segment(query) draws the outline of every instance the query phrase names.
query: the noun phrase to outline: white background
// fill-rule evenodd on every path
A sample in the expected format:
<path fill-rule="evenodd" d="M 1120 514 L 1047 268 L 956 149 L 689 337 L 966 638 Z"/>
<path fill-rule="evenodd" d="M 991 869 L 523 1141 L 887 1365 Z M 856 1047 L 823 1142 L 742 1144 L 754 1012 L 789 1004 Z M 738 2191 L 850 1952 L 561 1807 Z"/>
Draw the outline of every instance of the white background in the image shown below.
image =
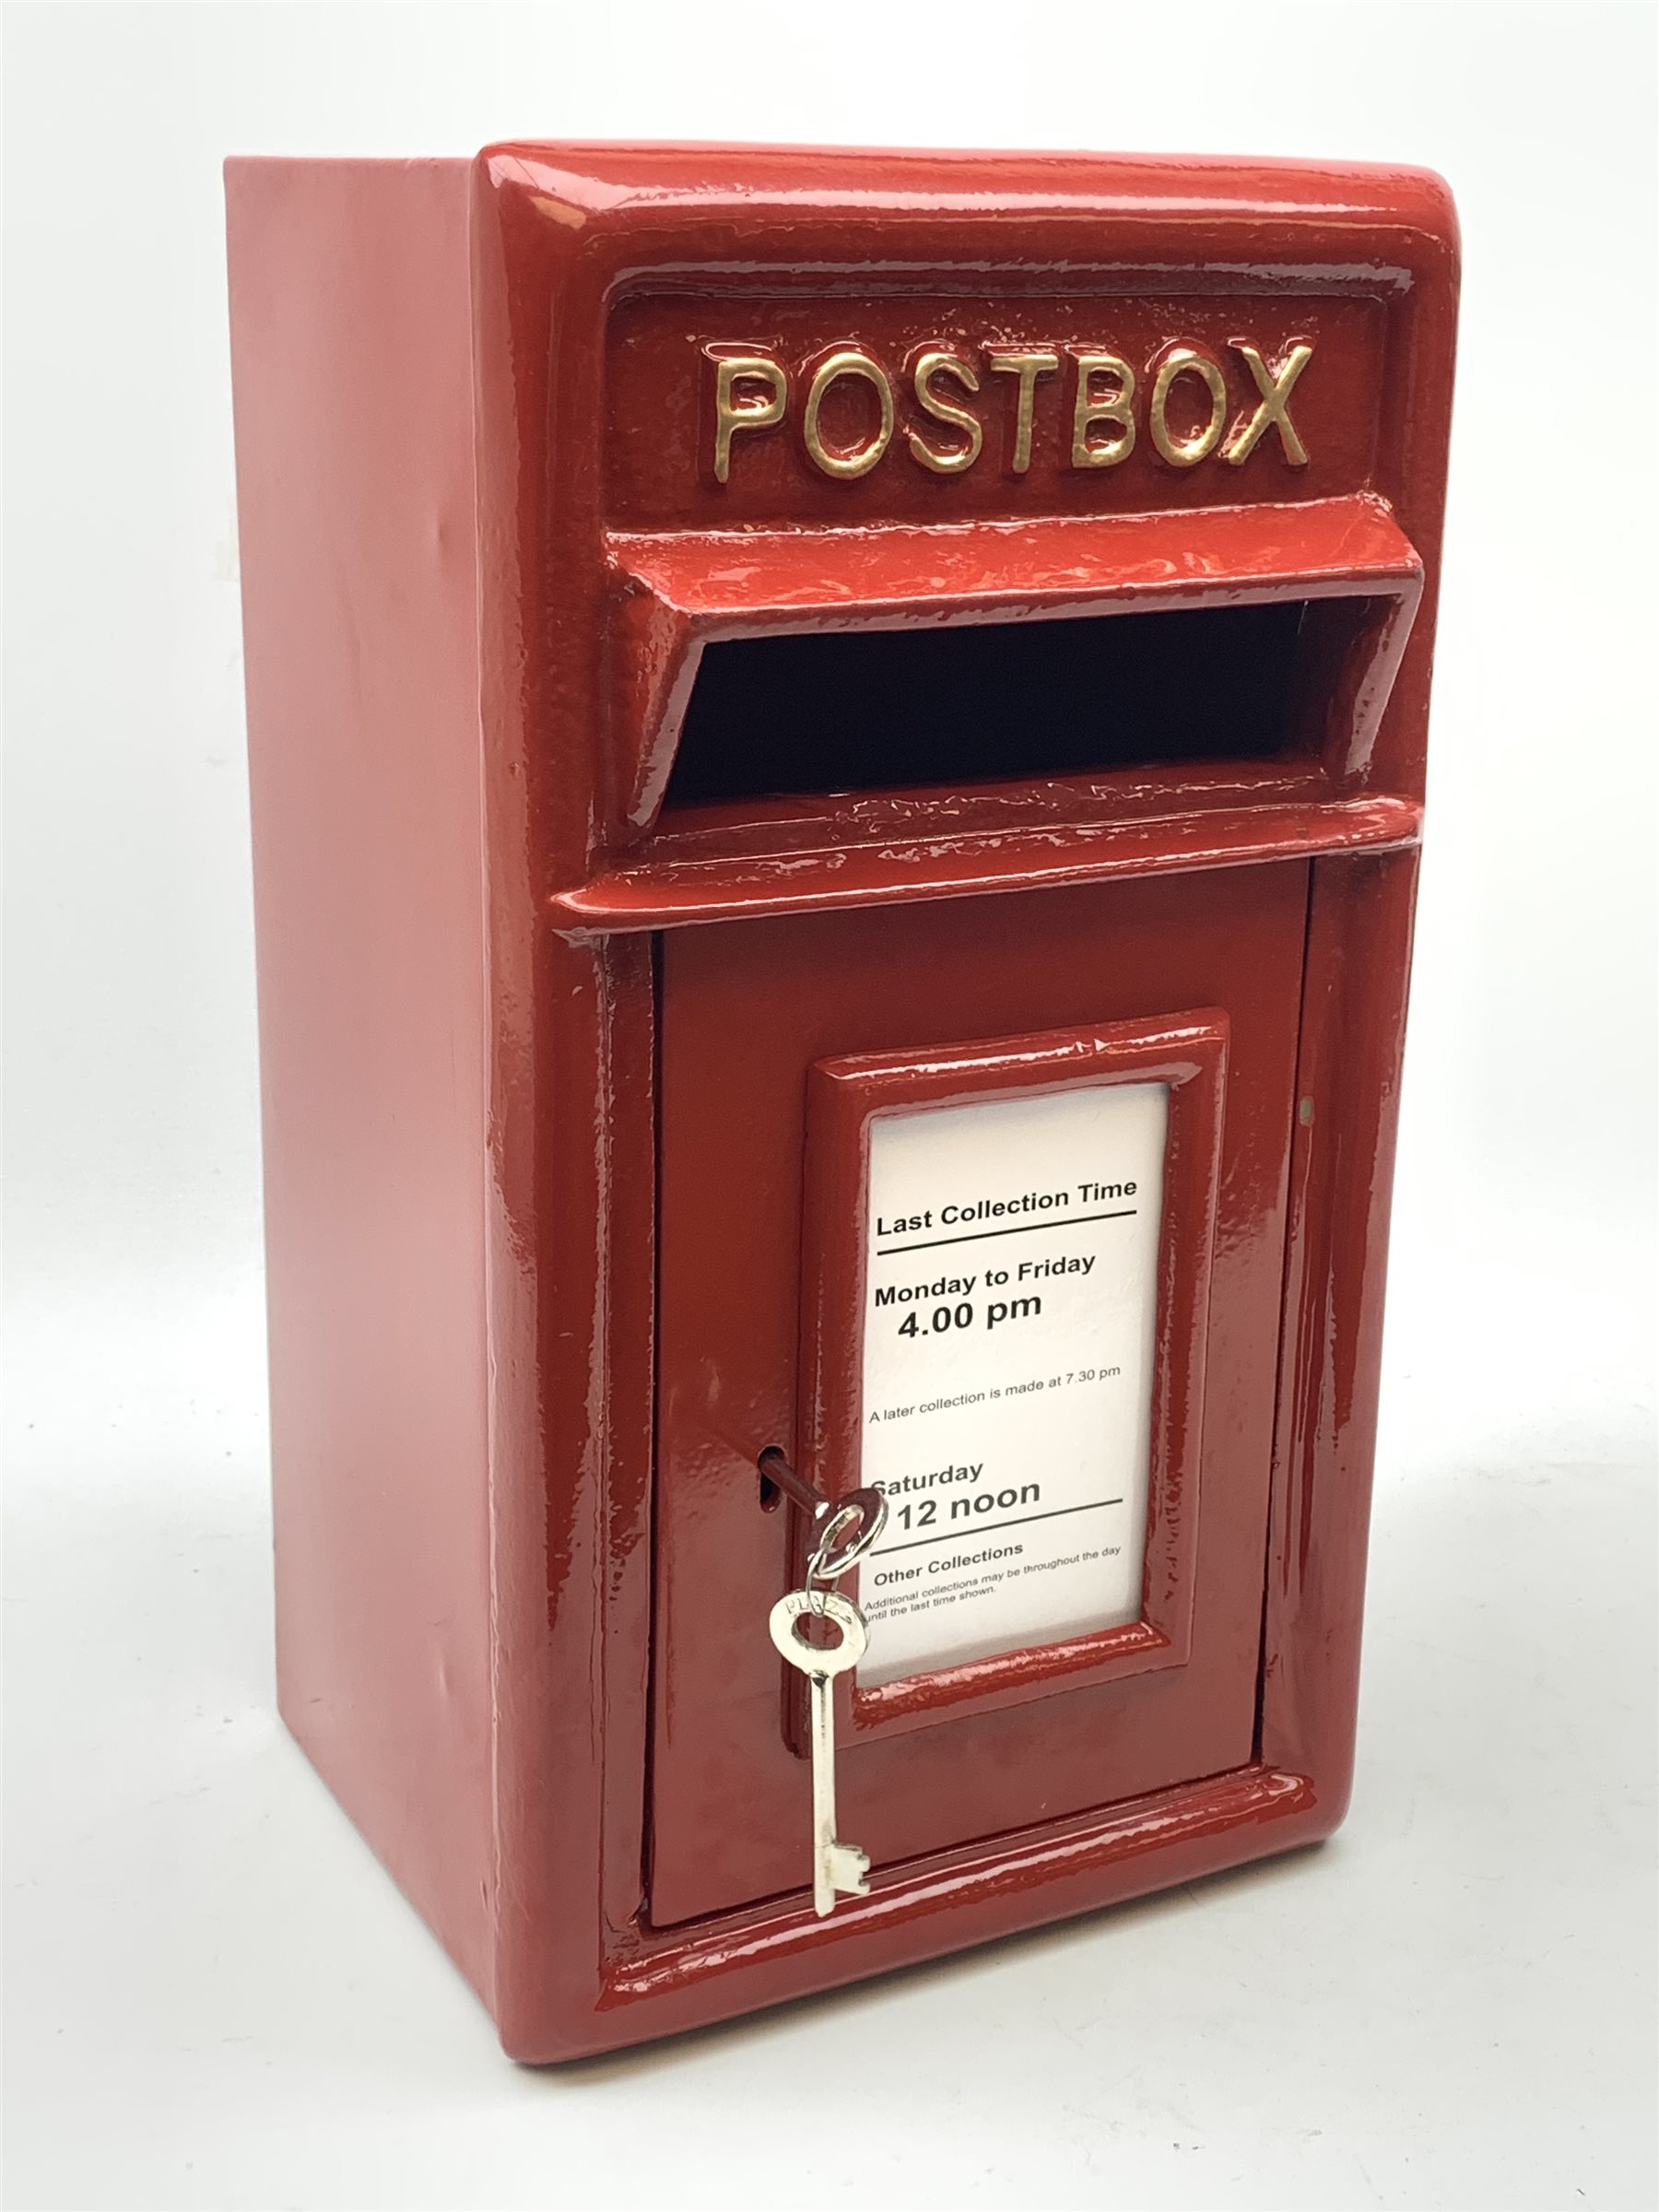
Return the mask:
<path fill-rule="evenodd" d="M 9 1587 L 9 2199 L 14 2206 L 1650 2206 L 1653 1564 L 1646 1315 L 1651 1220 L 1653 18 L 1641 7 L 620 6 L 15 7 L 6 27 L 11 1419 Z M 1460 195 L 1468 276 L 1433 741 L 1436 759 L 1406 1104 L 1359 1783 L 1350 1825 L 1324 1850 L 671 2045 L 554 2074 L 513 2070 L 487 2021 L 294 1750 L 272 1712 L 258 1212 L 254 1021 L 218 163 L 228 152 L 462 153 L 509 133 L 1205 149 L 1424 161 Z"/>
<path fill-rule="evenodd" d="M 856 1679 L 870 1688 L 923 1669 L 1095 1631 L 1140 1618 L 1146 1547 L 1153 1354 L 1171 1088 L 1167 1083 L 1117 1081 L 878 1115 L 869 1124 L 860 1481 L 890 1491 L 884 1540 L 868 1554 L 856 1585 L 873 1633 Z M 933 1310 L 959 1303 L 949 1292 L 895 1312 L 879 1300 L 951 1279 L 970 1283 L 968 1327 L 933 1330 Z M 1040 1193 L 1068 1194 L 1060 1207 L 1015 1226 L 946 1209 Z M 911 1498 L 888 1487 L 947 1467 L 982 1469 L 983 1477 Z M 1110 1198 L 1084 1199 L 1085 1173 L 1124 1185 Z M 879 1224 L 907 1216 L 933 1232 L 925 1240 Z M 1076 1272 L 1027 1280 L 1023 1267 L 1069 1263 Z M 1037 1237 L 1036 1243 L 988 1244 L 986 1233 Z M 1032 1493 L 1011 1487 L 1041 1467 Z M 977 1503 L 1008 1500 L 976 1522 Z M 990 1270 L 1014 1280 L 992 1288 Z M 1009 1318 L 1016 1301 L 1037 1309 Z"/>

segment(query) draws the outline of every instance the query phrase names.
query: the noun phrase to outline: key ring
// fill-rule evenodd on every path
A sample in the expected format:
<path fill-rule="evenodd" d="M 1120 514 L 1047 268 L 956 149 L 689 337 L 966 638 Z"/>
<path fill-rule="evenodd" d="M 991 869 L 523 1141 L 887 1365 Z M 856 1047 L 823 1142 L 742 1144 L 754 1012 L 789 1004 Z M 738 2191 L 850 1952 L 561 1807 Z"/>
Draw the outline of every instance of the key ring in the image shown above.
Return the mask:
<path fill-rule="evenodd" d="M 847 1572 L 873 1546 L 883 1530 L 888 1511 L 885 1495 L 870 1488 L 853 1491 L 833 1506 L 818 1530 L 816 1546 L 806 1568 L 806 1583 L 809 1591 L 815 1583 L 831 1582 Z M 841 1541 L 849 1526 L 857 1529 L 848 1541 Z"/>
<path fill-rule="evenodd" d="M 812 1515 L 815 1539 L 804 1583 L 809 1598 L 817 1594 L 818 1585 L 834 1581 L 849 1571 L 874 1545 L 885 1525 L 888 1508 L 884 1494 L 869 1487 L 853 1490 L 839 1500 L 830 1500 L 807 1478 L 793 1468 L 779 1447 L 771 1446 L 760 1453 L 757 1462 L 760 1474 Z M 857 1533 L 847 1538 L 847 1530 L 854 1528 Z"/>

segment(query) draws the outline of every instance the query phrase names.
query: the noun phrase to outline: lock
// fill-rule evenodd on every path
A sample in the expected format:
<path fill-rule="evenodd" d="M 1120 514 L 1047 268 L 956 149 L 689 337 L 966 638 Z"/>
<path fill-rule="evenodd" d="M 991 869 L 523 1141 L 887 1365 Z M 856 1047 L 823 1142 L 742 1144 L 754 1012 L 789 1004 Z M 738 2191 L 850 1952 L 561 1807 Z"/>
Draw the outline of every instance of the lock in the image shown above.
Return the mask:
<path fill-rule="evenodd" d="M 289 1727 L 492 2012 L 512 2056 L 551 2062 L 677 2031 L 1310 1842 L 1343 1818 L 1352 1759 L 1390 1182 L 1418 843 L 1455 317 L 1456 225 L 1439 180 L 1398 168 L 521 143 L 464 161 L 230 163 L 229 260 L 260 989 L 280 1703 Z"/>

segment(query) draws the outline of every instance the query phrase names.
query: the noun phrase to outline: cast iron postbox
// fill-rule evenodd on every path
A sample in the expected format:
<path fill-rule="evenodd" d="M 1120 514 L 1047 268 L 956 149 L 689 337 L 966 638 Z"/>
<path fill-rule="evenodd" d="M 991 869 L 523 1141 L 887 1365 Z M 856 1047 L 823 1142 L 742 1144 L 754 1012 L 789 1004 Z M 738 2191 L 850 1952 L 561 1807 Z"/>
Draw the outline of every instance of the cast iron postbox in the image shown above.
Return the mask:
<path fill-rule="evenodd" d="M 230 260 L 260 975 L 281 1707 L 292 1730 L 527 2060 L 559 2059 L 668 2032 L 1324 1836 L 1348 1793 L 1392 1148 L 1417 856 L 1453 341 L 1456 232 L 1445 188 L 1421 171 L 1181 160 L 519 145 L 464 163 L 233 162 Z M 841 1589 L 869 1623 L 864 1659 L 833 1685 L 839 1824 L 872 1873 L 814 1910 L 807 1677 L 781 1659 L 768 1620 L 806 1569 L 811 1487 L 886 1497 L 883 1529 Z"/>

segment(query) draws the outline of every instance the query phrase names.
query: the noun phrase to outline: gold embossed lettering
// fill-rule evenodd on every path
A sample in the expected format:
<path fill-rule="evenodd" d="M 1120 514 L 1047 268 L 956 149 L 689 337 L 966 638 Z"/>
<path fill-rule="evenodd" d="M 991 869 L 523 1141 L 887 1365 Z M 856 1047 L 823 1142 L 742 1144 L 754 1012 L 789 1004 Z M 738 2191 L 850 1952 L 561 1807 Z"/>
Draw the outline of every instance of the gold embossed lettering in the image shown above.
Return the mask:
<path fill-rule="evenodd" d="M 1278 430 L 1284 459 L 1294 467 L 1306 466 L 1309 454 L 1290 418 L 1287 406 L 1293 388 L 1312 358 L 1312 347 L 1306 342 L 1293 345 L 1283 359 L 1270 366 L 1256 347 L 1243 339 L 1229 339 L 1230 347 L 1241 355 L 1249 368 L 1261 399 L 1250 418 L 1240 417 L 1222 449 L 1223 460 L 1237 466 L 1244 463 L 1270 425 Z"/>
<path fill-rule="evenodd" d="M 914 362 L 913 387 L 917 403 L 934 418 L 967 432 L 967 444 L 942 450 L 928 443 L 917 429 L 907 428 L 905 437 L 913 458 L 929 470 L 943 475 L 959 474 L 971 466 L 978 458 L 984 440 L 981 420 L 967 407 L 940 396 L 932 387 L 935 377 L 947 374 L 971 394 L 979 391 L 979 375 L 965 359 L 955 351 L 934 349 L 922 352 Z"/>
<path fill-rule="evenodd" d="M 1014 443 L 1009 464 L 1011 474 L 1026 474 L 1030 463 L 1036 382 L 1038 378 L 1058 371 L 1059 357 L 1052 351 L 1022 351 L 989 347 L 985 353 L 991 371 L 1018 377 Z"/>
<path fill-rule="evenodd" d="M 1176 467 L 1189 467 L 1209 456 L 1220 439 L 1227 415 L 1227 394 L 1221 369 L 1209 356 L 1188 347 L 1175 347 L 1166 354 L 1157 371 L 1148 406 L 1148 426 L 1154 448 L 1166 462 Z M 1209 418 L 1201 431 L 1182 439 L 1171 434 L 1167 418 L 1168 401 L 1174 384 L 1183 373 L 1200 378 L 1210 398 Z"/>
<path fill-rule="evenodd" d="M 1109 352 L 1075 351 L 1077 377 L 1071 450 L 1072 466 L 1078 468 L 1113 467 L 1128 457 L 1135 443 L 1135 428 L 1131 409 L 1136 384 L 1134 370 L 1122 357 Z M 1100 422 L 1118 424 L 1122 434 L 1113 440 L 1097 443 L 1090 437 L 1091 427 Z M 1095 391 L 1095 379 L 1110 376 L 1119 386 L 1115 393 L 1102 399 Z"/>
<path fill-rule="evenodd" d="M 783 368 L 771 355 L 725 353 L 714 347 L 705 347 L 704 351 L 716 364 L 714 470 L 715 481 L 724 484 L 729 478 L 732 441 L 735 432 L 765 429 L 782 420 L 787 404 L 787 385 Z M 759 386 L 765 389 L 745 397 L 738 386 Z"/>
<path fill-rule="evenodd" d="M 879 462 L 891 439 L 895 418 L 893 393 L 885 371 L 870 355 L 857 348 L 841 348 L 830 354 L 818 365 L 811 380 L 803 418 L 803 438 L 812 460 L 825 473 L 841 480 L 862 477 Z M 879 405 L 879 426 L 875 435 L 863 445 L 844 453 L 826 446 L 820 432 L 820 415 L 825 397 L 837 381 L 849 376 L 867 382 L 876 392 Z"/>

